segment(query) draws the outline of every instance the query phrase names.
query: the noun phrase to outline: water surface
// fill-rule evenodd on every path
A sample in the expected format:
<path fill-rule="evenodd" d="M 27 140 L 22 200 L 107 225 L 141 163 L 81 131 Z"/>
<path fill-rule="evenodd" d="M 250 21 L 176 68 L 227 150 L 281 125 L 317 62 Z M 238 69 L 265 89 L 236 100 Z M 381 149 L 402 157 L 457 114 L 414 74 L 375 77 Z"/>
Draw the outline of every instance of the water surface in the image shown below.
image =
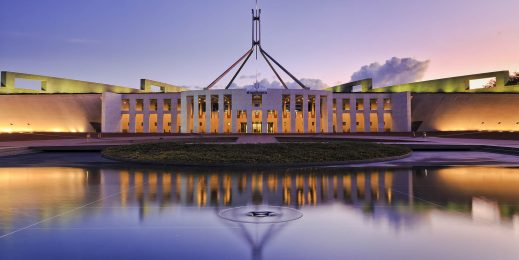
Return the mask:
<path fill-rule="evenodd" d="M 108 168 L 0 168 L 0 259 L 93 259 L 98 258 L 243 259 L 519 259 L 519 168 L 489 167 L 467 167 L 425 168 L 303 169 L 256 171 L 175 169 L 171 170 Z M 283 206 L 297 209 L 303 213 L 303 218 L 283 223 L 251 224 L 230 221 L 217 216 L 221 210 L 247 205 Z"/>

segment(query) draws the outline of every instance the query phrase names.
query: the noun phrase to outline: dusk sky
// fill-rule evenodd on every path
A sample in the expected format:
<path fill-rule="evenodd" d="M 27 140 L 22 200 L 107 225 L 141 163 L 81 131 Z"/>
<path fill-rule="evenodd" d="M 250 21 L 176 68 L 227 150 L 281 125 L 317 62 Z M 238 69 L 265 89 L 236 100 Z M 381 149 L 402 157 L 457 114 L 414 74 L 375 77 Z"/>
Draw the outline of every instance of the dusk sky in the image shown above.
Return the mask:
<path fill-rule="evenodd" d="M 141 77 L 189 87 L 205 87 L 250 47 L 251 9 L 254 5 L 253 0 L 0 0 L 0 70 L 22 72 L 137 87 Z M 518 0 L 320 0 L 261 0 L 262 16 L 262 46 L 276 59 L 299 78 L 319 79 L 329 86 L 350 81 L 352 75 L 365 65 L 375 62 L 383 63 L 392 57 L 409 58 L 429 62 L 422 80 L 500 70 L 519 71 L 519 37 Z M 260 79 L 274 80 L 274 76 L 262 61 L 249 63 L 242 75 L 253 75 L 258 71 Z M 236 82 L 242 86 L 253 82 L 252 78 L 243 77 Z"/>

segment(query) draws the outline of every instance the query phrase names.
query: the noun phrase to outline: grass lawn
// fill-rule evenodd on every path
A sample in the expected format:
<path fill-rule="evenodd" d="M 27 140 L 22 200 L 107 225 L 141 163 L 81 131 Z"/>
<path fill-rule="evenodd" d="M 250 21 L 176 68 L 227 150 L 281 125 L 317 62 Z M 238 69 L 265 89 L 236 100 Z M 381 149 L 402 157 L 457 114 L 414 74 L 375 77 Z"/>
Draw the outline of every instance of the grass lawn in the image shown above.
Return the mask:
<path fill-rule="evenodd" d="M 138 144 L 111 147 L 106 149 L 102 152 L 104 156 L 117 160 L 143 162 L 162 164 L 220 165 L 258 165 L 275 164 L 279 165 L 296 164 L 316 164 L 376 159 L 405 155 L 411 152 L 409 148 L 402 146 L 360 142 L 301 143 L 246 144 L 190 144 L 174 142 Z"/>

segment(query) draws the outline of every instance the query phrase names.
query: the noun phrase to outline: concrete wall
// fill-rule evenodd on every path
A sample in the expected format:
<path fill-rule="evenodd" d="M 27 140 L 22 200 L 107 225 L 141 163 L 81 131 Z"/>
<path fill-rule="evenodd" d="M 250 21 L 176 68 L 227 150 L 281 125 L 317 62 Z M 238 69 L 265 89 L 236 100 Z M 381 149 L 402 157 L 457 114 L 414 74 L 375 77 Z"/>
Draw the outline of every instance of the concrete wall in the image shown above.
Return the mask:
<path fill-rule="evenodd" d="M 93 93 L 102 93 L 106 92 L 121 93 L 153 93 L 152 86 L 158 87 L 159 92 L 179 92 L 187 90 L 187 89 L 156 81 L 145 79 L 141 79 L 140 90 L 135 88 L 105 84 L 76 80 L 54 77 L 32 74 L 3 71 L 2 70 L 1 75 L 0 94 L 54 94 L 59 93 L 70 94 Z M 16 86 L 16 79 L 30 80 L 39 83 L 40 89 L 37 90 L 20 88 Z"/>
<path fill-rule="evenodd" d="M 362 85 L 362 92 L 379 92 L 389 93 L 394 92 L 429 93 L 462 93 L 466 92 L 473 93 L 519 93 L 519 85 L 511 86 L 505 86 L 509 78 L 509 71 L 495 71 L 497 72 L 492 72 L 458 76 L 454 77 L 430 80 L 426 81 L 416 82 L 373 88 L 372 81 L 370 78 L 362 80 L 347 83 L 326 89 L 326 90 L 338 93 L 351 93 L 355 85 Z M 469 84 L 471 80 L 486 79 L 489 78 L 496 78 L 495 87 L 475 89 L 470 89 Z"/>
<path fill-rule="evenodd" d="M 519 86 L 504 86 L 509 78 L 509 71 L 496 71 L 498 72 L 493 72 L 460 76 L 455 77 L 431 80 L 397 85 L 371 89 L 367 92 L 401 92 L 424 93 L 450 93 L 469 92 L 473 93 L 496 92 L 519 92 Z M 496 86 L 491 88 L 469 89 L 469 81 L 474 80 L 488 78 L 492 78 L 496 77 Z"/>
<path fill-rule="evenodd" d="M 101 122 L 101 94 L 55 94 L 53 95 L 0 95 L 0 132 L 91 132 L 95 131 L 94 126 L 99 126 Z"/>
<path fill-rule="evenodd" d="M 519 131 L 519 114 L 517 111 L 519 107 L 519 95 L 514 94 L 482 93 L 455 93 L 450 94 L 412 94 L 412 121 L 423 121 L 418 131 L 468 131 L 474 130 L 495 131 Z"/>
<path fill-rule="evenodd" d="M 112 93 L 108 92 L 102 93 L 102 133 L 114 133 L 121 132 L 121 109 L 122 103 L 121 94 Z"/>

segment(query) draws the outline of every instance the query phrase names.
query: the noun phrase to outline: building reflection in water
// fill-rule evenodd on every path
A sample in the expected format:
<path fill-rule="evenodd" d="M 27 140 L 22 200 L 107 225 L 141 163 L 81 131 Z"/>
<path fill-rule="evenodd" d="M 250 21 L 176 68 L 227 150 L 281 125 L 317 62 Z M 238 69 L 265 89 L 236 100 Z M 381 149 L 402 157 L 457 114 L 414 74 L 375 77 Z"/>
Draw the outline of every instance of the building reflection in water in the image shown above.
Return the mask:
<path fill-rule="evenodd" d="M 408 186 L 408 177 L 409 171 L 405 170 L 396 174 L 392 171 L 384 170 L 379 170 L 356 172 L 346 172 L 332 175 L 312 173 L 296 174 L 289 172 L 275 174 L 269 173 L 215 174 L 192 174 L 169 172 L 156 172 L 130 171 L 125 170 L 118 172 L 119 180 L 111 180 L 119 182 L 121 195 L 121 206 L 127 205 L 130 198 L 144 206 L 148 203 L 155 202 L 165 207 L 174 205 L 205 207 L 223 207 L 256 204 L 282 205 L 298 208 L 305 206 L 313 206 L 340 201 L 351 204 L 379 203 L 386 204 L 392 204 L 396 195 L 401 202 L 409 201 L 405 193 L 393 194 L 393 186 L 395 182 L 400 186 Z M 111 174 L 105 173 L 106 178 L 114 178 Z"/>
<path fill-rule="evenodd" d="M 465 167 L 413 169 L 360 169 L 356 170 L 334 169 L 313 169 L 277 171 L 230 172 L 223 171 L 201 172 L 182 170 L 165 171 L 140 169 L 136 170 L 68 168 L 0 168 L 0 219 L 2 227 L 9 227 L 14 219 L 19 218 L 16 208 L 34 209 L 40 219 L 55 215 L 66 209 L 100 200 L 108 194 L 121 194 L 117 198 L 120 207 L 138 207 L 140 219 L 145 218 L 153 206 L 162 209 L 180 206 L 221 208 L 254 204 L 282 205 L 296 208 L 311 207 L 339 203 L 356 209 L 368 217 L 386 219 L 396 227 L 413 223 L 416 213 L 426 208 L 433 208 L 463 212 L 475 219 L 490 219 L 495 222 L 505 219 L 510 223 L 518 224 L 519 169 L 512 168 Z"/>

